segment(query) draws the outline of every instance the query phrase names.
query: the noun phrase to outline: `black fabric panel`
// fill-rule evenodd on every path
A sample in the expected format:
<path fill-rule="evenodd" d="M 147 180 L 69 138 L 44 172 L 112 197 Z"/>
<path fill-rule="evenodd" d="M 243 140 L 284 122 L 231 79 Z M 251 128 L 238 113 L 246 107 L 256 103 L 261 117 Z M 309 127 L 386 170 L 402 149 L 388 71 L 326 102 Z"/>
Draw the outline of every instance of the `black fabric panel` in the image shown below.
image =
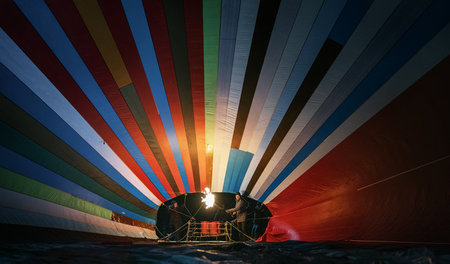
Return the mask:
<path fill-rule="evenodd" d="M 156 137 L 148 119 L 145 110 L 142 105 L 138 95 L 133 84 L 129 84 L 119 89 L 133 115 L 145 139 L 153 153 L 155 157 L 165 176 L 176 195 L 179 195 L 180 193 L 173 176 L 165 159 Z"/>
<path fill-rule="evenodd" d="M 139 200 L 120 185 L 106 175 L 68 145 L 50 131 L 4 96 L 0 94 L 0 103 L 1 115 L 0 120 L 4 122 L 24 135 L 48 150 L 75 168 L 112 192 L 113 193 L 100 193 L 101 196 L 117 204 L 114 199 L 120 198 L 130 205 L 123 206 L 132 211 L 147 217 L 155 218 L 157 211 Z M 143 210 L 140 211 L 135 209 Z M 118 196 L 117 198 L 113 196 Z"/>
<path fill-rule="evenodd" d="M 280 144 L 315 90 L 339 54 L 343 46 L 340 44 L 330 39 L 327 39 L 321 49 L 312 66 L 301 85 L 296 94 L 287 111 L 269 144 L 254 173 L 245 192 L 250 193 L 265 168 Z"/>
<path fill-rule="evenodd" d="M 190 156 L 192 164 L 195 186 L 196 191 L 200 191 L 200 185 L 199 168 L 194 117 L 190 75 L 189 63 L 186 36 L 183 0 L 164 0 L 164 6 L 168 30 L 176 75 L 184 121 Z"/>
<path fill-rule="evenodd" d="M 280 0 L 262 0 L 259 8 L 248 61 L 243 86 L 234 131 L 232 141 L 231 148 L 239 149 L 240 144 L 247 119 L 261 70 L 275 21 L 280 3 Z"/>

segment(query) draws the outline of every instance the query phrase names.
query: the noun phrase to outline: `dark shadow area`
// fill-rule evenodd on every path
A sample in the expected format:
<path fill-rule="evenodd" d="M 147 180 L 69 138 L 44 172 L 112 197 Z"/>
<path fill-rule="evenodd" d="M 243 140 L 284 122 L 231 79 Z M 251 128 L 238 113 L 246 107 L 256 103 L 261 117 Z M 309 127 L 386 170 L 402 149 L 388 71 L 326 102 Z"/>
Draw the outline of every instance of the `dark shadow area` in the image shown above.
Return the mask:
<path fill-rule="evenodd" d="M 388 263 L 412 263 L 416 264 L 427 263 L 450 263 L 450 251 L 448 247 L 424 245 L 361 245 L 332 242 L 317 243 L 296 241 L 278 242 L 279 243 L 236 242 L 189 244 L 133 244 L 127 245 L 88 243 L 74 243 L 70 244 L 52 243 L 0 243 L 0 263 L 9 263 L 114 263 L 272 263 Z"/>
<path fill-rule="evenodd" d="M 97 243 L 120 244 L 130 244 L 140 242 L 150 242 L 151 240 L 143 238 L 122 237 L 103 234 L 75 231 L 41 227 L 20 225 L 4 224 L 0 224 L 0 231 L 2 235 L 0 237 L 0 243 L 4 244 L 15 243 Z"/>
<path fill-rule="evenodd" d="M 172 238 L 169 234 L 177 230 L 177 228 L 171 224 L 171 218 L 174 214 L 178 214 L 181 218 L 181 223 L 177 225 L 180 227 L 190 220 L 198 222 L 207 221 L 233 222 L 236 219 L 226 212 L 226 210 L 235 206 L 235 193 L 213 193 L 215 197 L 215 203 L 213 207 L 207 209 L 202 200 L 206 195 L 202 193 L 190 193 L 185 195 L 181 195 L 167 201 L 161 205 L 158 211 L 156 227 L 157 235 L 161 238 L 172 240 L 184 240 L 187 231 L 187 227 L 182 227 L 181 235 Z M 264 232 L 267 226 L 271 214 L 265 205 L 255 200 L 248 197 L 242 197 L 247 208 L 247 216 L 245 232 L 247 235 L 255 239 L 259 238 Z M 174 209 L 174 202 L 178 203 L 178 209 Z M 224 240 L 224 238 L 218 238 L 218 240 Z M 234 239 L 236 234 L 233 234 L 233 241 Z"/>

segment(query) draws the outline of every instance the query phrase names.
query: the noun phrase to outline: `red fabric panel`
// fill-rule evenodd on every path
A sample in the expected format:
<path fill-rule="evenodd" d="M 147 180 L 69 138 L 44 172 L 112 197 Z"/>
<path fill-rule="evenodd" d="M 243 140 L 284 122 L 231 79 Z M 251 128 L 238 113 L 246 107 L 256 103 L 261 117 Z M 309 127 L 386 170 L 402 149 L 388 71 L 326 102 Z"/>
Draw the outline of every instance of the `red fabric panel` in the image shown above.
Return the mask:
<path fill-rule="evenodd" d="M 106 20 L 109 26 L 129 73 L 152 127 L 159 143 L 161 149 L 172 174 L 181 193 L 185 193 L 185 191 L 180 174 L 161 120 L 153 97 L 147 79 L 143 66 L 142 66 L 138 52 L 124 12 L 120 1 L 99 0 L 99 4 L 103 11 Z M 153 169 L 158 177 L 165 177 L 159 165 Z"/>
<path fill-rule="evenodd" d="M 205 104 L 204 93 L 203 44 L 202 0 L 194 0 L 190 1 L 184 1 L 186 31 L 189 61 L 191 85 L 192 93 L 193 107 L 197 145 L 199 167 L 200 183 L 202 191 L 206 186 L 206 162 L 205 127 Z"/>
<path fill-rule="evenodd" d="M 86 64 L 93 76 L 118 115 L 142 153 L 152 168 L 159 167 L 159 166 L 153 154 L 135 120 L 127 104 L 122 96 L 116 83 L 113 77 L 103 59 L 97 47 L 72 1 L 51 0 L 47 0 L 48 5 L 71 41 Z M 172 198 L 176 196 L 165 176 L 163 175 L 157 175 L 162 184 Z"/>
<path fill-rule="evenodd" d="M 157 0 L 153 1 L 143 1 L 144 8 L 147 15 L 147 19 L 160 69 L 170 109 L 171 109 L 172 116 L 179 145 L 189 184 L 190 191 L 192 192 L 201 190 L 195 190 L 194 178 L 189 151 L 180 101 L 177 83 L 168 33 L 166 21 L 163 4 L 162 0 Z"/>
<path fill-rule="evenodd" d="M 18 8 L 10 1 L 1 1 L 0 12 L 0 20 L 2 27 L 7 33 L 20 47 L 24 52 L 59 90 L 105 141 L 133 172 L 156 197 L 162 201 L 166 200 L 151 182 L 116 136 L 66 70 Z"/>
<path fill-rule="evenodd" d="M 450 236 L 448 207 L 450 200 L 448 189 L 450 182 L 448 175 L 450 168 L 450 111 L 448 103 L 450 82 L 448 75 L 450 68 L 450 57 L 448 57 L 341 143 L 267 205 L 273 214 L 268 227 L 261 240 L 265 241 L 304 240 L 308 241 L 327 240 L 368 240 L 424 242 L 450 242 Z"/>

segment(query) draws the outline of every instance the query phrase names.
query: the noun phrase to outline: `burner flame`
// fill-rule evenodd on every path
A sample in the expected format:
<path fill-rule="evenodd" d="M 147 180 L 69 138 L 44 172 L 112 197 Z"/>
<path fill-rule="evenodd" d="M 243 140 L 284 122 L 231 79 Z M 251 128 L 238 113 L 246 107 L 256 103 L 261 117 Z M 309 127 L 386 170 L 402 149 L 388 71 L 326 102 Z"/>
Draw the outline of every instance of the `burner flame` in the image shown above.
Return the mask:
<path fill-rule="evenodd" d="M 204 202 L 206 206 L 206 209 L 213 207 L 215 200 L 215 198 L 213 194 L 211 193 L 209 188 L 205 188 L 205 192 L 202 192 L 206 195 L 203 199 L 202 197 L 202 202 Z"/>

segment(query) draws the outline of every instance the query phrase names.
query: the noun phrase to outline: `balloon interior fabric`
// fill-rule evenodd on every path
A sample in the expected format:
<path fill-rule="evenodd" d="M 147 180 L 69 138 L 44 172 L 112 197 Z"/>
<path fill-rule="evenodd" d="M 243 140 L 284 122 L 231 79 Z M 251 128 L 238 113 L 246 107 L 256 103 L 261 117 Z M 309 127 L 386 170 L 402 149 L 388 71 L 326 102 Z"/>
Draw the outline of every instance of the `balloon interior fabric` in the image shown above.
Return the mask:
<path fill-rule="evenodd" d="M 266 205 L 272 215 L 260 241 L 273 242 L 290 240 L 317 241 L 325 240 L 450 243 L 449 209 L 450 133 L 450 0 L 228 0 L 1 0 L 0 5 L 0 131 L 0 224 L 26 230 L 46 228 L 74 233 L 120 237 L 157 239 L 156 218 L 159 206 L 180 195 L 200 193 L 207 187 L 216 193 L 240 193 Z"/>

